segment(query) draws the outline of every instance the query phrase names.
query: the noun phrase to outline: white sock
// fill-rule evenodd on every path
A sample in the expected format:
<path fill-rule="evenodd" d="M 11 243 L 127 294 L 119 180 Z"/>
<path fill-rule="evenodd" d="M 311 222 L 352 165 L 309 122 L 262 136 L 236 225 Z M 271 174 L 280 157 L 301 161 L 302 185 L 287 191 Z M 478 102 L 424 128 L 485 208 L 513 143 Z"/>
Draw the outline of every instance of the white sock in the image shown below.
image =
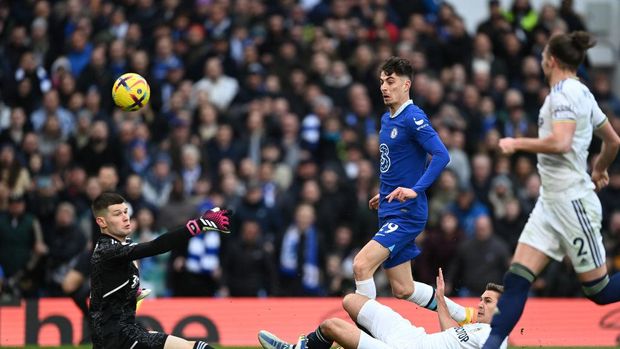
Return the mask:
<path fill-rule="evenodd" d="M 374 280 L 375 279 L 371 277 L 370 279 L 358 281 L 357 280 L 355 281 L 356 285 L 356 293 L 367 297 L 371 299 L 375 299 L 376 297 L 376 286 Z"/>
<path fill-rule="evenodd" d="M 427 284 L 415 281 L 414 282 L 414 291 L 410 297 L 407 300 L 416 304 L 422 307 L 427 308 L 431 310 L 436 310 L 436 304 L 434 296 L 435 296 L 435 292 L 433 287 Z"/>
<path fill-rule="evenodd" d="M 414 292 L 407 300 L 426 308 L 430 310 L 436 311 L 437 305 L 435 297 L 435 291 L 433 287 L 427 284 L 415 281 L 414 284 Z M 453 319 L 458 322 L 462 322 L 467 319 L 466 308 L 454 302 L 447 297 L 444 297 L 450 314 Z"/>

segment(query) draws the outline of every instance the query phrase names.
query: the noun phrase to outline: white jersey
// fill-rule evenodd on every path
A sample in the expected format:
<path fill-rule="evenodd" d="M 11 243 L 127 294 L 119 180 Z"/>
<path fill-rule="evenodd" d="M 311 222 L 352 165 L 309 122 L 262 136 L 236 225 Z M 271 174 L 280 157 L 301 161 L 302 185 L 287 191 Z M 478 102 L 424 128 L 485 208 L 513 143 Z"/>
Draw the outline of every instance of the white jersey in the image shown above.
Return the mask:
<path fill-rule="evenodd" d="M 539 126 L 539 138 L 548 137 L 552 132 L 552 123 L 557 122 L 576 122 L 576 127 L 572 142 L 570 151 L 562 154 L 538 154 L 538 170 L 540 174 L 542 183 L 541 198 L 546 199 L 552 199 L 571 200 L 581 198 L 595 188 L 587 171 L 587 163 L 588 151 L 594 130 L 604 124 L 606 117 L 599 107 L 589 89 L 577 79 L 570 78 L 561 81 L 554 85 L 540 110 L 538 122 Z"/>
<path fill-rule="evenodd" d="M 372 336 L 362 331 L 358 349 L 480 349 L 486 341 L 490 334 L 491 328 L 489 324 L 481 323 L 468 324 L 461 327 L 454 327 L 438 333 L 427 334 L 424 328 L 412 325 L 410 321 L 404 318 L 392 309 L 374 300 L 369 300 L 361 308 L 357 318 L 359 324 L 369 330 Z M 507 349 L 507 339 L 502 344 L 501 349 Z"/>
<path fill-rule="evenodd" d="M 417 348 L 430 349 L 444 348 L 447 349 L 478 349 L 483 346 L 490 334 L 491 328 L 489 324 L 483 323 L 475 323 L 471 324 L 467 324 L 461 327 L 454 327 L 438 333 L 429 334 L 423 338 L 420 344 Z M 504 340 L 500 348 L 505 349 L 507 348 L 507 340 Z"/>

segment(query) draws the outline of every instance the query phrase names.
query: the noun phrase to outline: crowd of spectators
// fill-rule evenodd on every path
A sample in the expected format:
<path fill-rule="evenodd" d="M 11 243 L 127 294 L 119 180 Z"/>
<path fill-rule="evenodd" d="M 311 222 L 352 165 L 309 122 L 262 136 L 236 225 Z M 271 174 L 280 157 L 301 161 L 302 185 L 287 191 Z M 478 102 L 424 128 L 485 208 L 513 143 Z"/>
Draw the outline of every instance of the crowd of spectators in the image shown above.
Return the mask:
<path fill-rule="evenodd" d="M 25 0 L 0 3 L 0 258 L 2 293 L 30 297 L 63 295 L 63 277 L 96 242 L 98 230 L 89 210 L 90 201 L 103 191 L 114 190 L 124 195 L 132 207 L 135 241 L 148 241 L 213 205 L 235 209 L 231 235 L 210 233 L 192 238 L 187 247 L 140 261 L 142 287 L 151 287 L 157 296 L 338 296 L 353 289 L 352 258 L 377 229 L 377 213 L 368 209 L 368 200 L 378 191 L 378 125 L 385 108 L 379 91 L 377 67 L 392 54 L 409 59 L 414 67 L 412 98 L 427 114 L 449 150 L 452 161 L 429 192 L 429 224 L 418 242 L 424 251 L 414 265 L 415 279 L 433 284 L 437 267 L 443 266 L 451 295 L 479 295 L 488 281 L 501 282 L 521 230 L 540 192 L 535 157 L 525 153 L 503 158 L 495 151 L 498 137 L 536 136 L 538 110 L 548 92 L 540 67 L 541 52 L 550 34 L 586 28 L 568 0 L 534 9 L 528 0 L 516 0 L 504 9 L 498 1 L 489 1 L 489 16 L 471 33 L 450 2 L 426 0 L 90 0 Z M 620 271 L 620 166 L 611 168 L 609 187 L 600 193 L 605 213 L 604 222 L 610 269 Z M 110 94 L 114 79 L 125 72 L 137 72 L 146 78 L 151 88 L 150 104 L 138 112 L 126 113 L 114 107 Z M 580 296 L 570 264 L 553 262 L 535 283 L 534 296 Z M 610 76 L 585 65 L 580 72 L 616 129 L 620 129 L 620 102 L 611 89 Z M 378 273 L 379 296 L 390 294 L 382 274 Z"/>

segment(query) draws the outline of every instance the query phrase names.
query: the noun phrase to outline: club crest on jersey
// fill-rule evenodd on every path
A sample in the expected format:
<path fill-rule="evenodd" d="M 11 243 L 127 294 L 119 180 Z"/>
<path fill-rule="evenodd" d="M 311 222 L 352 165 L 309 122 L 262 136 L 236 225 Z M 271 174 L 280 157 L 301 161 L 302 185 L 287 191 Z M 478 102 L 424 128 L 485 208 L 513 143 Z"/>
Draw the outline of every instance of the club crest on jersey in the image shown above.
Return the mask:
<path fill-rule="evenodd" d="M 539 117 L 538 120 L 538 127 L 539 127 L 543 126 L 544 122 L 544 118 L 543 117 Z"/>
<path fill-rule="evenodd" d="M 397 137 L 398 133 L 398 129 L 396 127 L 392 129 L 390 136 L 393 140 L 394 139 Z"/>

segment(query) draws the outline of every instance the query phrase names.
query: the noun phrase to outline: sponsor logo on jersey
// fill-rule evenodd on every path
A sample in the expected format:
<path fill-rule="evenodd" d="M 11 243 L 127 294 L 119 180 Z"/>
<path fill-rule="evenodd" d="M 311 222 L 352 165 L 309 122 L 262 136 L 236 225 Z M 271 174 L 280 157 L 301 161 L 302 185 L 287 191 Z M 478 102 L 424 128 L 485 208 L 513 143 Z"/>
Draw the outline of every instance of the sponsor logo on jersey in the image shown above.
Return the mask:
<path fill-rule="evenodd" d="M 425 120 L 421 119 L 418 120 L 414 118 L 414 122 L 416 125 L 420 126 L 425 122 L 423 121 Z"/>
<path fill-rule="evenodd" d="M 389 157 L 389 148 L 386 143 L 382 143 L 379 148 L 380 152 L 380 173 L 384 173 L 388 171 L 391 165 L 391 161 Z"/>
<path fill-rule="evenodd" d="M 552 113 L 556 113 L 568 111 L 572 112 L 572 110 L 571 106 L 567 105 L 558 105 L 560 106 L 556 106 L 555 109 L 552 110 Z"/>
<path fill-rule="evenodd" d="M 457 336 L 460 342 L 465 342 L 469 341 L 469 337 L 466 330 L 462 327 L 456 327 L 454 328 Z"/>

